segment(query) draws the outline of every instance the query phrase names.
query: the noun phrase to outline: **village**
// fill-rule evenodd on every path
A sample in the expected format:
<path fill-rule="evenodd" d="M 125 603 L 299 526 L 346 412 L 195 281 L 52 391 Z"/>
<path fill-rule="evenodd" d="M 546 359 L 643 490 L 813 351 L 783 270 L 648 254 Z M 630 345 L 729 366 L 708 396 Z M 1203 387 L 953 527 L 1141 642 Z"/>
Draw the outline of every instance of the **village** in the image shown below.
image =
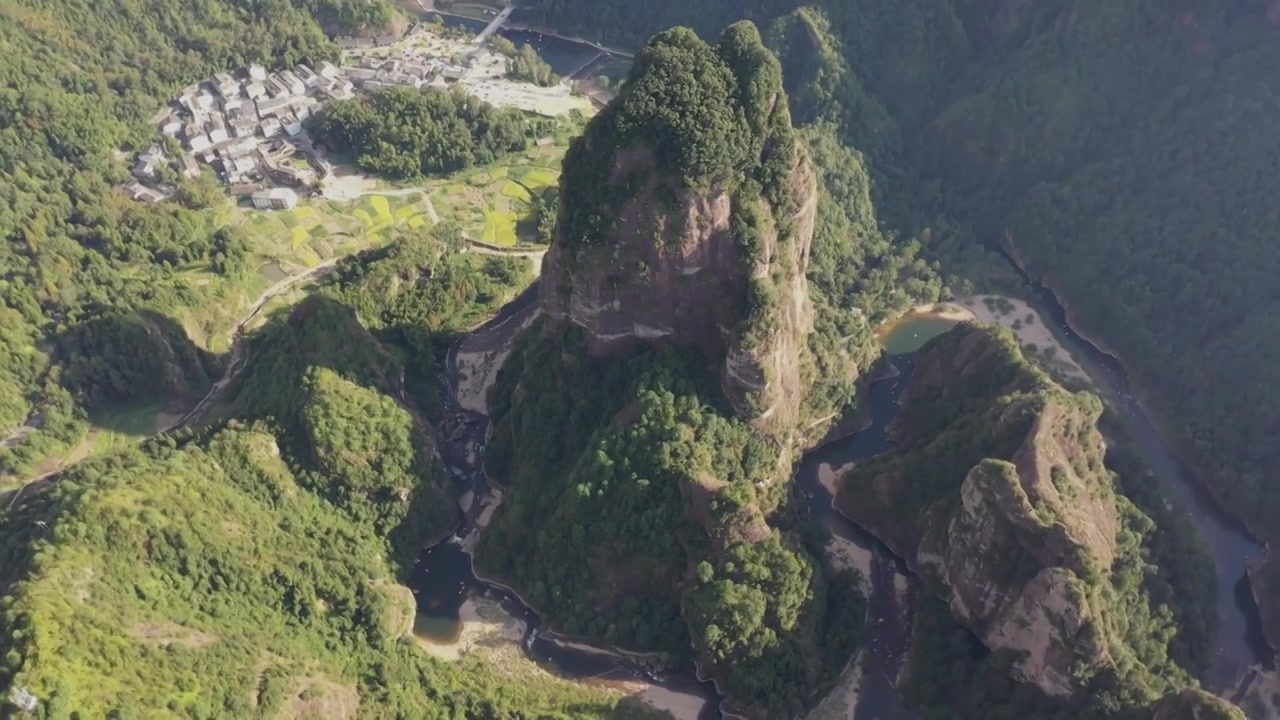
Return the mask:
<path fill-rule="evenodd" d="M 567 81 L 546 88 L 509 79 L 507 58 L 484 45 L 489 32 L 474 37 L 436 25 L 418 24 L 402 37 L 340 38 L 341 63 L 320 62 L 315 68 L 304 64 L 271 72 L 256 64 L 235 72 L 216 73 L 211 79 L 186 87 L 180 96 L 152 118 L 160 137 L 137 155 L 125 191 L 135 200 L 158 203 L 172 195 L 179 178 L 195 179 L 209 168 L 234 198 L 246 197 L 260 211 L 295 208 L 300 198 L 318 193 L 333 170 L 322 149 L 313 145 L 304 123 L 327 103 L 386 87 L 441 88 L 458 86 L 487 103 L 548 115 L 561 115 L 574 109 L 589 110 L 591 101 L 575 93 Z"/>

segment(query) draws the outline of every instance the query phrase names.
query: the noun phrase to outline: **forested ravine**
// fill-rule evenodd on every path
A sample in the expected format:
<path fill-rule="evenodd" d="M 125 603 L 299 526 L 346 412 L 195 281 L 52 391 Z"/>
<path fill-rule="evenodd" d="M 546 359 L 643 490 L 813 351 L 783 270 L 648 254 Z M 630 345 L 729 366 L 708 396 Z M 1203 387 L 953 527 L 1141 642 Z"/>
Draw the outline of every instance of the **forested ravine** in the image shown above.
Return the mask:
<path fill-rule="evenodd" d="M 700 719 L 719 718 L 717 695 L 710 683 L 699 683 L 692 667 L 679 672 L 658 672 L 642 658 L 571 648 L 542 635 L 541 616 L 512 589 L 476 576 L 470 551 L 482 526 L 480 519 L 494 501 L 483 465 L 483 449 L 489 424 L 487 416 L 462 408 L 458 398 L 459 370 L 455 355 L 466 335 L 453 344 L 439 381 L 445 419 L 437 430 L 441 462 L 466 499 L 459 509 L 459 527 L 445 540 L 423 551 L 410 582 L 417 599 L 419 615 L 428 619 L 427 625 L 448 628 L 459 624 L 459 611 L 468 597 L 481 596 L 499 601 L 505 611 L 524 623 L 523 649 L 535 662 L 563 677 L 587 681 L 647 681 L 681 693 L 706 698 Z M 469 335 L 491 333 L 494 344 L 510 343 L 524 326 L 519 319 L 536 310 L 537 290 L 536 283 Z"/>
<path fill-rule="evenodd" d="M 454 344 L 439 382 L 446 420 L 437 428 L 441 460 L 465 498 L 457 531 L 449 538 L 423 551 L 410 583 L 417 599 L 419 613 L 438 634 L 447 636 L 459 621 L 459 610 L 468 597 L 482 596 L 499 601 L 507 612 L 525 623 L 524 650 L 533 660 L 563 677 L 586 681 L 641 680 L 708 699 L 698 718 L 720 718 L 718 697 L 710 682 L 699 682 L 694 667 L 658 672 L 641 657 L 597 652 L 567 646 L 544 634 L 539 613 L 524 602 L 514 590 L 476 576 L 470 552 L 492 498 L 489 481 L 482 467 L 483 448 L 489 423 L 487 416 L 461 408 L 457 395 L 459 374 L 455 351 L 465 337 Z M 911 620 L 909 596 L 915 586 L 889 551 L 833 509 L 829 492 L 821 484 L 817 468 L 821 463 L 852 463 L 890 449 L 886 428 L 897 412 L 897 399 L 910 376 L 911 357 L 899 356 L 890 361 L 897 372 L 872 382 L 868 395 L 869 425 L 854 434 L 828 444 L 807 455 L 797 472 L 795 488 L 809 518 L 873 553 L 869 591 L 867 662 L 854 718 L 904 719 L 914 717 L 898 700 L 895 682 L 909 647 Z M 524 325 L 518 320 L 535 309 L 536 285 L 505 306 L 500 313 L 468 336 L 489 333 L 488 343 L 510 342 Z"/>
<path fill-rule="evenodd" d="M 1170 496 L 1200 534 L 1211 553 L 1215 564 L 1218 620 L 1212 666 L 1205 683 L 1215 692 L 1229 696 L 1255 663 L 1270 667 L 1273 663 L 1273 654 L 1263 633 L 1258 609 L 1250 588 L 1246 569 L 1251 561 L 1261 556 L 1262 548 L 1250 536 L 1241 522 L 1224 511 L 1204 486 L 1194 478 L 1165 440 L 1131 388 L 1126 373 L 1118 360 L 1076 333 L 1068 323 L 1066 309 L 1051 290 L 1023 273 L 1015 259 L 1009 256 L 1010 263 L 1018 270 L 1065 340 L 1068 348 L 1096 383 L 1096 390 L 1106 401 L 1123 427 L 1127 437 Z"/>

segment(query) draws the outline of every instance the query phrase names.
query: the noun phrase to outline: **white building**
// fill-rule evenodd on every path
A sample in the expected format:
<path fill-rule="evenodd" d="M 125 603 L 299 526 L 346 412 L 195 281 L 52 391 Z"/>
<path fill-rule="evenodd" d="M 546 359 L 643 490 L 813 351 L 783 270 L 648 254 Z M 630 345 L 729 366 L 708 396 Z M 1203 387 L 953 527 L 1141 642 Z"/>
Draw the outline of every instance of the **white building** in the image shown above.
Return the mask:
<path fill-rule="evenodd" d="M 284 130 L 290 137 L 295 137 L 301 134 L 303 129 L 301 121 L 296 117 L 290 114 L 281 118 L 281 122 Z"/>
<path fill-rule="evenodd" d="M 188 145 L 192 151 L 198 153 L 212 146 L 213 143 L 207 134 L 198 134 L 188 139 Z"/>
<path fill-rule="evenodd" d="M 260 128 L 264 136 L 269 138 L 279 134 L 282 128 L 279 120 L 270 117 L 262 121 Z"/>
<path fill-rule="evenodd" d="M 290 100 L 286 97 L 278 97 L 280 98 L 259 99 L 256 104 L 256 110 L 259 117 L 266 118 L 284 111 L 290 106 Z"/>
<path fill-rule="evenodd" d="M 275 210 L 290 209 L 296 206 L 298 199 L 296 192 L 287 188 L 272 188 L 272 189 L 255 192 L 251 196 L 254 207 L 261 210 Z"/>
<path fill-rule="evenodd" d="M 245 84 L 244 93 L 250 99 L 257 99 L 266 95 L 266 90 L 262 82 L 256 80 Z"/>
<path fill-rule="evenodd" d="M 212 109 L 216 103 L 215 98 L 210 94 L 203 91 L 194 97 L 194 103 L 193 112 L 198 111 L 202 111 L 206 112 Z"/>
<path fill-rule="evenodd" d="M 178 118 L 170 116 L 160 127 L 161 132 L 166 136 L 172 137 L 177 135 L 183 126 L 181 121 Z"/>
<path fill-rule="evenodd" d="M 340 74 L 339 68 L 328 61 L 323 61 L 320 65 L 319 74 L 323 77 L 330 79 L 336 79 Z"/>
<path fill-rule="evenodd" d="M 251 64 L 248 69 L 249 78 L 254 81 L 263 81 L 267 79 L 267 72 L 261 65 L 255 64 Z"/>
<path fill-rule="evenodd" d="M 147 187 L 136 181 L 132 181 L 125 185 L 125 189 L 133 199 L 150 203 L 154 203 L 164 199 L 165 195 L 157 190 Z"/>
<path fill-rule="evenodd" d="M 220 97 L 226 100 L 236 97 L 240 94 L 240 87 L 238 82 L 228 73 L 224 72 L 214 74 L 213 85 L 214 89 Z"/>
<path fill-rule="evenodd" d="M 294 72 L 298 77 L 305 84 L 307 88 L 314 88 L 319 86 L 324 79 L 307 65 L 303 64 L 299 64 L 295 68 Z"/>
<path fill-rule="evenodd" d="M 306 91 L 306 85 L 299 77 L 289 70 L 283 70 L 277 75 L 278 81 L 284 85 L 290 95 L 303 95 Z"/>

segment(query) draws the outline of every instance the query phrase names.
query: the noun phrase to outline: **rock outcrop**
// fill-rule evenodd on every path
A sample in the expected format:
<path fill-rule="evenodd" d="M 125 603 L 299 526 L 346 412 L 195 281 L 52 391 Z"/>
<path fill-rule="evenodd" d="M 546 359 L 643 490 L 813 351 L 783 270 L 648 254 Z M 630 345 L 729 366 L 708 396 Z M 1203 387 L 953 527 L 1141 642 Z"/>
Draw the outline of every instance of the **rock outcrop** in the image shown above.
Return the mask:
<path fill-rule="evenodd" d="M 1095 425 L 1103 407 L 1095 397 L 1064 391 L 1022 358 L 1015 342 L 1003 332 L 963 325 L 923 350 L 894 430 L 903 447 L 851 471 L 836 500 L 842 510 L 883 539 L 918 572 L 928 588 L 948 603 L 953 616 L 992 649 L 1015 652 L 1014 674 L 1052 696 L 1069 696 L 1098 671 L 1113 665 L 1106 579 L 1118 554 L 1117 535 L 1120 525 L 1117 501 L 1104 461 L 1105 444 Z"/>
<path fill-rule="evenodd" d="M 596 356 L 624 352 L 638 344 L 659 342 L 695 346 L 720 367 L 722 387 L 739 413 L 765 427 L 782 430 L 795 422 L 804 392 L 799 366 L 813 318 L 805 279 L 818 195 L 817 179 L 803 146 L 794 140 L 777 62 L 765 50 L 753 25 L 739 24 L 711 48 L 683 28 L 661 34 L 637 57 L 637 70 L 617 100 L 591 122 L 566 159 L 557 238 L 544 260 L 541 304 L 553 330 L 568 322 L 585 330 L 589 351 Z"/>
<path fill-rule="evenodd" d="M 1179 693 L 1169 695 L 1156 704 L 1152 720 L 1245 720 L 1246 716 L 1241 710 L 1225 700 L 1198 689 L 1187 689 Z"/>

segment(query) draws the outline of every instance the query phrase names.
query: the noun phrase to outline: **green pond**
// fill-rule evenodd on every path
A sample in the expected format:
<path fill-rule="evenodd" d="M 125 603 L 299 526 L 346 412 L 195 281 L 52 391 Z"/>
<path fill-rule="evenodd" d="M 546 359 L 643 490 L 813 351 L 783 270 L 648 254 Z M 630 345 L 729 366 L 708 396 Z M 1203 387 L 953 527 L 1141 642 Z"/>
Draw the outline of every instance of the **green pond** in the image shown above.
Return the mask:
<path fill-rule="evenodd" d="M 884 329 L 880 334 L 880 339 L 888 355 L 899 355 L 917 351 L 928 341 L 946 332 L 956 325 L 958 321 L 927 313 L 913 313 L 902 318 Z"/>

